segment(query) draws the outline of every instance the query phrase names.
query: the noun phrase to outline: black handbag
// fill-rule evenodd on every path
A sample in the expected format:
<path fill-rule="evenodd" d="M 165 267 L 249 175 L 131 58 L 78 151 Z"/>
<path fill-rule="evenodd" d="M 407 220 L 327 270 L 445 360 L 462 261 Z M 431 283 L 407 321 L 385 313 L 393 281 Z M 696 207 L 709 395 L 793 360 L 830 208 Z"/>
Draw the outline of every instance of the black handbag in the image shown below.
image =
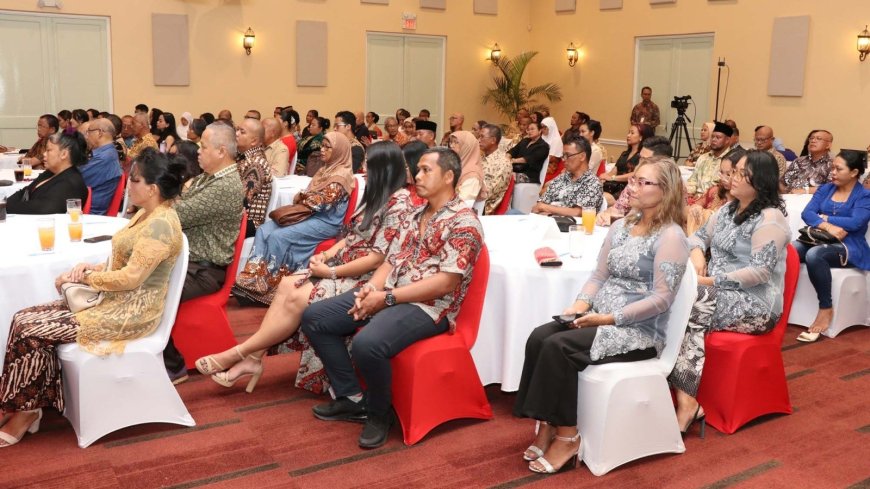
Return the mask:
<path fill-rule="evenodd" d="M 848 262 L 848 249 L 843 242 L 828 232 L 817 227 L 810 226 L 806 226 L 798 230 L 799 235 L 797 241 L 810 246 L 829 244 L 842 244 L 845 251 L 845 256 L 840 255 L 840 261 L 842 266 L 845 267 Z"/>

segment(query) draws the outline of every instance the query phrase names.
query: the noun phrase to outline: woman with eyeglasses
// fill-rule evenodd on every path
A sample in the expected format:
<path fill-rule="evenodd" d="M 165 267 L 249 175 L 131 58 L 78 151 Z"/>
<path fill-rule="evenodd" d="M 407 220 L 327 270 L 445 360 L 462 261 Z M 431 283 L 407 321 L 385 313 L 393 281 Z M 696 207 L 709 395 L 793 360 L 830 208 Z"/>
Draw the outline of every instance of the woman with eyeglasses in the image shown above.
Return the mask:
<path fill-rule="evenodd" d="M 562 313 L 561 321 L 550 322 L 535 329 L 527 341 L 521 381 L 513 412 L 515 416 L 537 420 L 536 436 L 523 455 L 532 472 L 552 473 L 573 465 L 582 456 L 580 434 L 577 428 L 578 373 L 589 365 L 646 360 L 659 356 L 664 347 L 670 306 L 674 301 L 687 265 L 688 247 L 681 225 L 684 219 L 683 186 L 679 170 L 671 158 L 656 156 L 641 160 L 628 184 L 635 189 L 632 200 L 633 213 L 611 227 L 599 253 L 597 267 L 578 295 L 576 301 Z"/>
<path fill-rule="evenodd" d="M 774 328 L 782 312 L 786 249 L 792 235 L 784 211 L 785 207 L 779 193 L 779 175 L 777 163 L 772 154 L 763 150 L 749 150 L 738 162 L 731 176 L 731 193 L 734 200 L 714 213 L 701 228 L 689 238 L 690 259 L 698 274 L 698 295 L 690 314 L 687 331 L 675 366 L 668 380 L 677 390 L 677 420 L 684 434 L 696 420 L 701 420 L 703 429 L 704 412 L 696 398 L 704 363 L 705 349 L 704 334 L 709 331 L 728 331 L 753 335 L 766 334 Z M 704 255 L 709 249 L 711 258 L 708 264 Z"/>
<path fill-rule="evenodd" d="M 870 271 L 870 248 L 865 238 L 870 218 L 870 192 L 860 184 L 859 179 L 866 168 L 866 153 L 843 149 L 834 160 L 831 172 L 831 182 L 820 186 L 800 215 L 806 224 L 828 232 L 841 242 L 811 246 L 799 241 L 792 242 L 802 263 L 806 263 L 809 278 L 816 291 L 819 303 L 819 309 L 815 319 L 806 332 L 801 333 L 797 339 L 803 342 L 813 342 L 818 340 L 821 333 L 828 329 L 833 319 L 831 269 L 851 267 Z"/>
<path fill-rule="evenodd" d="M 731 160 L 727 158 L 723 158 L 720 163 L 719 180 L 717 184 L 709 189 L 705 194 L 687 209 L 687 220 L 686 231 L 688 235 L 692 235 L 705 224 L 711 215 L 724 205 L 732 201 L 733 197 L 730 192 L 731 188 L 731 179 L 733 172 L 733 164 Z"/>

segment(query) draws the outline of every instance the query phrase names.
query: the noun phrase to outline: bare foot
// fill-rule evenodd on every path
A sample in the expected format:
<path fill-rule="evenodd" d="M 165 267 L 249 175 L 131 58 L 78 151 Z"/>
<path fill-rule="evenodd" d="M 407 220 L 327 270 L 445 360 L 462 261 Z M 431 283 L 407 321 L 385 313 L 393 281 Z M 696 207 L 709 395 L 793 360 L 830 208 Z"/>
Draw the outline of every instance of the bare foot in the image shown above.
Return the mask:
<path fill-rule="evenodd" d="M 556 433 L 556 428 L 545 422 L 540 422 L 538 432 L 532 444 L 532 446 L 538 447 L 541 451 L 546 452 Z M 527 449 L 524 453 L 525 458 L 537 458 L 538 454 Z"/>
<path fill-rule="evenodd" d="M 811 333 L 821 333 L 828 329 L 832 321 L 833 315 L 833 308 L 827 308 L 825 309 L 819 309 L 816 318 L 810 326 L 808 330 Z"/>

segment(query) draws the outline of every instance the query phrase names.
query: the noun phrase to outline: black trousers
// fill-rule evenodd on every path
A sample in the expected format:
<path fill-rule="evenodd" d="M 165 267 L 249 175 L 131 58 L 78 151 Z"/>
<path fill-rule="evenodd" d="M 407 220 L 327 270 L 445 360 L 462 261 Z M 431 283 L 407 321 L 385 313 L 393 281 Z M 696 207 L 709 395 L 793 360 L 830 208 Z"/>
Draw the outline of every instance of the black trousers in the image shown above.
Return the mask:
<path fill-rule="evenodd" d="M 348 311 L 354 304 L 355 289 L 332 298 L 313 303 L 303 313 L 301 327 L 322 362 L 332 385 L 336 397 L 345 397 L 363 392 L 354 369 L 355 363 L 365 381 L 367 388 L 367 407 L 370 413 L 384 416 L 391 407 L 391 386 L 392 374 L 390 359 L 415 342 L 446 332 L 449 325 L 446 317 L 436 324 L 421 308 L 412 304 L 400 304 L 385 308 L 366 321 L 355 321 Z M 353 335 L 360 326 L 364 328 L 353 337 L 352 348 L 353 362 L 345 345 L 345 337 Z"/>
<path fill-rule="evenodd" d="M 578 371 L 583 371 L 587 366 L 615 362 L 627 362 L 644 360 L 657 357 L 654 348 L 632 351 L 624 354 L 607 357 L 594 361 L 590 358 L 590 352 L 596 333 L 597 327 L 588 327 L 573 329 L 555 322 L 550 322 L 535 329 L 527 341 L 522 376 L 514 408 L 514 415 L 544 421 L 555 426 L 577 426 Z"/>
<path fill-rule="evenodd" d="M 226 270 L 222 270 L 214 267 L 205 267 L 195 262 L 189 262 L 181 297 L 181 302 L 183 302 L 216 292 L 223 286 L 226 276 Z M 183 356 L 175 347 L 171 336 L 163 353 L 164 364 L 168 371 L 177 372 L 183 368 L 185 364 L 185 360 Z"/>

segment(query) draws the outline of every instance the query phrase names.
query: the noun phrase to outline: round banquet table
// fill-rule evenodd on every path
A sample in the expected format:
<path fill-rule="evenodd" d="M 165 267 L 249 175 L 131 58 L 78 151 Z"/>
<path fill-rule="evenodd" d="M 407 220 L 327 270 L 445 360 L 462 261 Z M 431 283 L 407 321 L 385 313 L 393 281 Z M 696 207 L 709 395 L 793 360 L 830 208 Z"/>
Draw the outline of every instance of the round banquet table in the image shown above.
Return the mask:
<path fill-rule="evenodd" d="M 22 155 L 16 151 L 14 152 L 0 153 L 0 169 L 13 169 L 17 167 L 18 161 Z"/>
<path fill-rule="evenodd" d="M 61 214 L 55 216 L 55 246 L 53 252 L 42 252 L 38 241 L 37 220 L 47 215 L 8 215 L 5 223 L 0 223 L 0 282 L 2 290 L 0 296 L 0 367 L 2 367 L 12 315 L 22 308 L 56 300 L 60 297 L 54 287 L 54 278 L 81 262 L 97 263 L 106 261 L 111 251 L 111 240 L 98 243 L 70 242 L 67 230 L 68 216 Z M 83 215 L 83 238 L 113 234 L 126 225 L 127 219 L 103 216 Z"/>
<path fill-rule="evenodd" d="M 525 343 L 532 330 L 538 326 L 550 321 L 575 301 L 576 296 L 597 265 L 597 256 L 609 228 L 596 227 L 592 236 L 584 236 L 584 252 L 581 258 L 571 258 L 568 253 L 568 233 L 560 233 L 554 219 L 537 215 L 519 216 L 483 216 L 481 220 L 486 244 L 490 254 L 490 273 L 477 340 L 471 352 L 483 385 L 500 383 L 503 391 L 510 392 L 518 390 L 524 358 Z M 563 262 L 562 268 L 547 268 L 539 266 L 534 258 L 534 251 L 543 246 L 552 247 Z"/>
<path fill-rule="evenodd" d="M 0 187 L 0 200 L 8 197 L 29 185 L 33 179 L 37 178 L 42 172 L 41 170 L 34 170 L 31 176 L 31 180 L 19 182 L 15 182 L 14 177 L 14 169 L 0 169 L 0 180 L 8 180 L 14 182 L 11 186 L 6 186 Z"/>

